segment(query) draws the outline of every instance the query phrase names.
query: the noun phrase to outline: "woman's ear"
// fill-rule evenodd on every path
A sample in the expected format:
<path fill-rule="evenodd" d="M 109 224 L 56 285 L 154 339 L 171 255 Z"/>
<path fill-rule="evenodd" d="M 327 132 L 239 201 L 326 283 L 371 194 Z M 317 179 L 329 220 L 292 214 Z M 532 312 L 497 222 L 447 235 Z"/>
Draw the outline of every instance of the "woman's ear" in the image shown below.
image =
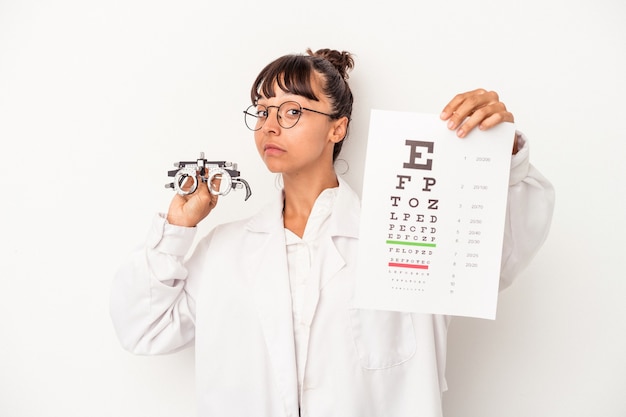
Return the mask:
<path fill-rule="evenodd" d="M 333 129 L 331 132 L 331 140 L 333 143 L 337 143 L 341 141 L 346 137 L 348 125 L 348 118 L 344 116 L 334 121 L 333 125 Z"/>

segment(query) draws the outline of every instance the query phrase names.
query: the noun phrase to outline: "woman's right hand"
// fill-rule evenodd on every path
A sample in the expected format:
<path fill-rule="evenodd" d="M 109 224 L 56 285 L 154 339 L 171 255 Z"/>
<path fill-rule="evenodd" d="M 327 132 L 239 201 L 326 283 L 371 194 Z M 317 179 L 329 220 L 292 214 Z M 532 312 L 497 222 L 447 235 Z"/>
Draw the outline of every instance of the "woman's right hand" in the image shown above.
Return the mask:
<path fill-rule="evenodd" d="M 210 213 L 217 204 L 219 196 L 211 193 L 206 182 L 201 182 L 202 178 L 198 175 L 198 185 L 196 191 L 190 194 L 182 195 L 176 193 L 171 202 L 168 210 L 167 219 L 168 223 L 179 226 L 190 227 L 194 227 Z M 220 178 L 213 178 L 213 187 L 219 189 Z"/>

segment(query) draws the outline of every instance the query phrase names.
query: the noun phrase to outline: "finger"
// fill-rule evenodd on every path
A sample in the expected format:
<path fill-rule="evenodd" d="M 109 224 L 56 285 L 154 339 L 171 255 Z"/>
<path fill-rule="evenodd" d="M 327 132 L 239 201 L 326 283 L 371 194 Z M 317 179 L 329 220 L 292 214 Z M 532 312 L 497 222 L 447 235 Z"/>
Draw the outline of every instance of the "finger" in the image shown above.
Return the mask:
<path fill-rule="evenodd" d="M 457 119 L 460 114 L 459 109 L 464 102 L 469 98 L 473 96 L 485 94 L 487 91 L 481 88 L 463 93 L 457 94 L 444 108 L 439 117 L 443 120 L 447 120 L 452 117 L 456 116 Z"/>
<path fill-rule="evenodd" d="M 192 206 L 193 210 L 197 210 L 201 214 L 202 219 L 208 214 L 217 203 L 217 196 L 210 192 L 207 186 L 202 186 L 193 194 L 191 196 L 194 200 Z"/>
<path fill-rule="evenodd" d="M 217 203 L 217 196 L 213 195 L 209 190 L 207 184 L 202 183 L 193 194 L 187 195 L 188 199 L 182 208 L 188 218 L 193 220 L 191 223 L 197 224 L 210 213 Z M 201 182 L 201 176 L 197 177 Z"/>
<path fill-rule="evenodd" d="M 468 119 L 461 120 L 458 125 L 454 125 L 450 121 L 448 128 L 453 129 L 460 127 L 457 132 L 459 137 L 463 137 L 477 126 L 482 125 L 483 121 L 493 118 L 482 127 L 488 128 L 503 121 L 510 121 L 512 118 L 512 113 L 508 112 L 504 103 L 500 102 L 495 92 L 488 92 L 479 97 L 473 97 L 462 104 L 458 112 Z M 500 114 L 500 116 L 493 117 L 491 116 Z"/>
<path fill-rule="evenodd" d="M 184 176 L 186 177 L 183 177 L 179 185 L 180 190 L 188 194 L 192 193 L 194 190 L 194 184 L 198 185 L 198 182 L 194 182 L 194 181 L 193 177 L 189 176 Z"/>
<path fill-rule="evenodd" d="M 477 126 L 478 126 L 480 130 L 485 130 L 504 122 L 512 122 L 514 121 L 512 113 L 505 110 L 494 112 L 492 111 L 494 107 L 499 108 L 503 106 L 490 106 L 479 109 L 461 125 L 457 131 L 457 136 L 462 138 L 466 136 Z"/>
<path fill-rule="evenodd" d="M 471 118 L 478 123 L 491 114 L 500 111 L 506 110 L 503 103 L 500 102 L 497 93 L 493 92 L 488 92 L 484 90 L 475 90 L 474 94 L 468 95 L 455 112 L 454 117 L 451 118 L 448 124 L 448 129 L 457 129 L 467 118 Z M 475 127 L 473 123 L 471 128 Z"/>
<path fill-rule="evenodd" d="M 197 177 L 199 186 L 194 194 L 199 200 L 205 204 L 212 198 L 212 194 L 211 194 L 209 189 L 209 185 L 207 181 L 207 174 L 203 175 L 202 176 L 199 172 Z"/>
<path fill-rule="evenodd" d="M 505 122 L 514 123 L 514 117 L 512 113 L 505 111 L 506 112 L 501 112 L 493 114 L 486 118 L 480 122 L 479 127 L 480 130 L 486 130 L 495 126 L 501 123 Z"/>
<path fill-rule="evenodd" d="M 487 117 L 489 117 L 494 109 L 487 106 L 476 108 L 478 105 L 477 101 L 472 103 L 464 103 L 465 108 L 459 111 L 459 113 L 464 115 L 464 120 L 459 121 L 459 125 L 450 127 L 448 128 L 454 129 L 458 127 L 457 132 L 457 137 L 464 137 Z"/>
<path fill-rule="evenodd" d="M 482 90 L 475 90 L 465 95 L 462 102 L 460 102 L 448 120 L 447 127 L 451 130 L 455 130 L 466 121 L 466 119 L 472 116 L 480 109 L 492 103 L 497 102 L 498 97 L 496 93 L 491 93 L 481 89 Z"/>
<path fill-rule="evenodd" d="M 216 191 L 221 192 L 221 185 L 222 175 L 220 174 L 216 174 L 218 175 L 214 175 L 209 185 L 211 188 L 211 189 Z"/>
<path fill-rule="evenodd" d="M 483 127 L 487 128 L 492 126 L 512 117 L 511 113 L 507 111 L 506 106 L 501 101 L 492 101 L 474 110 L 470 118 L 470 123 L 466 132 L 468 132 L 476 126 L 481 124 L 489 119 L 491 120 Z"/>

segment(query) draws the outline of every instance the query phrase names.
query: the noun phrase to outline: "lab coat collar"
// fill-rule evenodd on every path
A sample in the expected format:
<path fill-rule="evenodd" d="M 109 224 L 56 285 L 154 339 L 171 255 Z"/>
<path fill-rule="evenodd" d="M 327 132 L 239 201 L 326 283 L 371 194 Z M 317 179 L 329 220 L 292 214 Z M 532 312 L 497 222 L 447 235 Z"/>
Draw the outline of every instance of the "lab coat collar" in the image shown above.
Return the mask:
<path fill-rule="evenodd" d="M 358 233 L 360 217 L 360 201 L 358 196 L 347 183 L 344 179 L 338 176 L 339 187 L 330 220 L 330 232 L 332 237 L 341 236 L 354 238 L 358 238 Z M 246 227 L 250 232 L 269 233 L 274 233 L 284 228 L 282 214 L 282 208 L 284 203 L 284 199 L 282 191 L 277 194 L 273 200 L 260 211 L 250 219 Z"/>

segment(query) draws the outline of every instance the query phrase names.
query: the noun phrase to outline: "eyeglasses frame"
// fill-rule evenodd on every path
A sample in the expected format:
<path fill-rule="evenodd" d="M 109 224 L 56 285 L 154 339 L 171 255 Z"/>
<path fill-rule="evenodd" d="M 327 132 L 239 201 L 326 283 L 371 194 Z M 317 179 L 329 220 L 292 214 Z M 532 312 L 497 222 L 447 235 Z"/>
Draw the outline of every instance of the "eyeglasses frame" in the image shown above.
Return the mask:
<path fill-rule="evenodd" d="M 269 108 L 277 108 L 277 119 L 278 123 L 282 128 L 286 129 L 290 129 L 297 125 L 300 119 L 301 113 L 298 119 L 293 125 L 289 127 L 285 127 L 281 124 L 278 111 L 280 107 L 287 103 L 294 103 L 299 106 L 301 111 L 304 110 L 319 114 L 324 115 L 331 118 L 331 119 L 335 119 L 336 117 L 330 114 L 326 113 L 316 110 L 304 107 L 299 103 L 293 100 L 289 100 L 284 102 L 277 106 L 273 105 L 265 106 L 267 105 L 262 105 L 267 109 L 269 118 Z M 251 108 L 259 104 L 252 104 L 243 111 L 244 115 L 244 122 L 246 126 L 249 129 L 253 131 L 258 131 L 264 126 L 265 120 L 258 129 L 251 129 L 245 121 L 246 114 L 253 117 L 257 117 L 247 111 Z"/>

